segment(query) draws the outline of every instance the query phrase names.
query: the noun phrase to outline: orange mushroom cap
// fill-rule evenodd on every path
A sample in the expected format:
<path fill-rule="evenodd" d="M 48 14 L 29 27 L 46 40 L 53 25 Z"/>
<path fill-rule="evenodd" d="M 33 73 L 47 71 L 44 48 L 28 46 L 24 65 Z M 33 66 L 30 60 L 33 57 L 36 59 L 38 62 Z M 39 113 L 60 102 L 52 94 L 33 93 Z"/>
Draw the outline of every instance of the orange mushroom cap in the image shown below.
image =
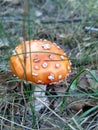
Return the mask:
<path fill-rule="evenodd" d="M 31 41 L 26 41 L 18 45 L 15 49 L 13 54 L 10 59 L 10 66 L 13 73 L 18 77 L 22 79 L 27 80 L 33 82 L 37 84 L 48 84 L 61 81 L 67 77 L 71 71 L 71 63 L 68 58 L 67 56 L 61 48 L 55 43 L 49 42 L 51 41 L 43 40 L 29 40 Z"/>

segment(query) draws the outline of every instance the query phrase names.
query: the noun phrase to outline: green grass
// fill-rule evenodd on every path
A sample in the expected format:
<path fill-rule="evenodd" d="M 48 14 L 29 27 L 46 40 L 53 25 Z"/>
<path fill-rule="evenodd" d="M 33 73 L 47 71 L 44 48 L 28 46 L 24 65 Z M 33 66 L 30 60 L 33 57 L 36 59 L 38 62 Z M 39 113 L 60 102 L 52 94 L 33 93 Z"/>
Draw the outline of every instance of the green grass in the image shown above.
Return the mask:
<path fill-rule="evenodd" d="M 9 2 L 7 4 L 3 4 L 0 10 L 5 8 L 4 12 L 10 14 L 3 17 L 0 13 L 0 40 L 2 41 L 3 47 L 0 46 L 0 129 L 3 130 L 51 130 L 84 130 L 98 129 L 97 112 L 98 114 L 98 102 L 97 104 L 98 96 L 98 35 L 98 31 L 84 30 L 84 26 L 98 27 L 98 2 L 95 0 L 91 1 L 89 0 L 83 1 L 85 0 L 66 0 L 68 1 L 63 0 L 53 1 L 54 0 L 46 1 L 42 0 L 39 4 L 39 0 L 32 0 L 26 1 L 26 0 L 20 5 L 16 5 L 17 9 L 16 11 L 15 6 L 12 7 L 13 4 Z M 19 79 L 11 75 L 10 72 L 9 60 L 13 49 L 20 43 L 22 39 L 26 40 L 31 39 L 46 39 L 55 42 L 62 47 L 69 57 L 72 63 L 72 71 L 69 77 L 63 82 L 64 92 L 56 92 L 59 94 L 55 94 L 53 90 L 49 91 L 47 90 L 48 95 L 47 96 L 50 101 L 55 105 L 55 109 L 53 109 L 49 106 L 40 100 L 40 99 L 44 97 L 37 97 L 36 99 L 40 101 L 45 107 L 41 113 L 35 111 L 35 107 L 33 103 L 36 97 L 32 97 L 32 93 L 34 92 L 34 87 L 35 85 L 28 82 L 25 84 Z M 25 13 L 18 14 L 17 10 L 21 8 L 25 10 Z M 36 10 L 41 12 L 42 14 L 39 18 L 36 15 Z M 6 39 L 7 39 L 9 46 L 5 45 Z M 82 105 L 78 111 L 77 109 L 78 105 Z M 30 117 L 28 117 L 28 111 L 31 113 Z M 78 19 L 78 22 L 73 21 L 74 19 Z M 45 8 L 49 5 L 49 9 Z M 21 16 L 20 20 L 17 16 Z M 63 86 L 59 83 L 59 87 Z M 11 13 L 11 6 L 13 10 Z"/>

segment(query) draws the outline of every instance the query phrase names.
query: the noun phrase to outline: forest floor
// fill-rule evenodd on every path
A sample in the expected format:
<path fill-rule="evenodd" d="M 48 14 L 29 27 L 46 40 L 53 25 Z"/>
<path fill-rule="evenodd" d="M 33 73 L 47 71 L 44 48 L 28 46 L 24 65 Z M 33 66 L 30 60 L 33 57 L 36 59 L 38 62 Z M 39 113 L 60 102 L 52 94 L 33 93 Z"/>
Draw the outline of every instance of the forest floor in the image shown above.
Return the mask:
<path fill-rule="evenodd" d="M 98 130 L 98 1 L 94 0 L 94 2 L 88 0 L 84 1 L 70 0 L 54 0 L 56 1 L 48 0 L 0 0 L 0 129 L 3 130 Z M 65 51 L 69 58 L 72 64 L 71 68 L 71 72 L 68 78 L 62 82 L 56 85 L 51 85 L 47 86 L 47 91 L 45 96 L 49 99 L 49 105 L 46 105 L 45 102 L 41 102 L 41 107 L 39 111 L 36 111 L 34 104 L 32 102 L 36 102 L 35 98 L 30 95 L 33 93 L 34 83 L 25 82 L 19 79 L 12 74 L 9 63 L 12 52 L 18 44 L 24 40 L 28 40 L 30 39 L 45 39 L 56 43 Z"/>

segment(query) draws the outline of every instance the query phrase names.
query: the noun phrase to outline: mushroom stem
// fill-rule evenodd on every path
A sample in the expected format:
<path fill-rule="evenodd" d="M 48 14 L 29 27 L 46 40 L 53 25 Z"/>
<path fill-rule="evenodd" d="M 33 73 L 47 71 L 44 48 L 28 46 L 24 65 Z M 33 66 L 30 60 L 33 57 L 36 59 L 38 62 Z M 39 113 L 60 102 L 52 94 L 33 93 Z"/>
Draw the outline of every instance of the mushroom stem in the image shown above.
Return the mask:
<path fill-rule="evenodd" d="M 47 105 L 49 104 L 48 100 L 45 94 L 46 88 L 47 85 L 37 85 L 35 88 L 35 90 L 33 94 L 32 93 L 32 97 L 35 97 L 35 102 L 33 102 L 35 107 L 35 111 L 40 111 L 40 109 L 41 109 L 45 106 L 41 103 L 43 102 Z M 40 100 L 37 100 L 37 98 L 40 98 Z M 41 102 L 40 101 L 41 99 Z"/>

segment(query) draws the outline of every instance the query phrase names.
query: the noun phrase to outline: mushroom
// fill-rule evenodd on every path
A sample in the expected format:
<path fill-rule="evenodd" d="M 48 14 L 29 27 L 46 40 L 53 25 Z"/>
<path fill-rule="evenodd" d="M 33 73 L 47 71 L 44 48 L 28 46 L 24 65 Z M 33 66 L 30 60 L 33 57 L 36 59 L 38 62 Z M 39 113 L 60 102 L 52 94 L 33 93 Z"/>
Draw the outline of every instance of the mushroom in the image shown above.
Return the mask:
<path fill-rule="evenodd" d="M 10 66 L 12 71 L 15 75 L 21 79 L 32 82 L 40 86 L 38 87 L 40 88 L 36 87 L 36 88 L 41 89 L 42 92 L 42 89 L 46 90 L 46 85 L 49 84 L 53 84 L 59 82 L 63 80 L 68 76 L 71 71 L 71 63 L 66 54 L 56 43 L 52 43 L 51 41 L 45 40 L 28 40 L 30 41 L 26 41 L 18 45 L 13 52 L 13 54 L 10 58 Z M 37 94 L 35 91 L 35 95 L 38 95 L 38 91 Z"/>

